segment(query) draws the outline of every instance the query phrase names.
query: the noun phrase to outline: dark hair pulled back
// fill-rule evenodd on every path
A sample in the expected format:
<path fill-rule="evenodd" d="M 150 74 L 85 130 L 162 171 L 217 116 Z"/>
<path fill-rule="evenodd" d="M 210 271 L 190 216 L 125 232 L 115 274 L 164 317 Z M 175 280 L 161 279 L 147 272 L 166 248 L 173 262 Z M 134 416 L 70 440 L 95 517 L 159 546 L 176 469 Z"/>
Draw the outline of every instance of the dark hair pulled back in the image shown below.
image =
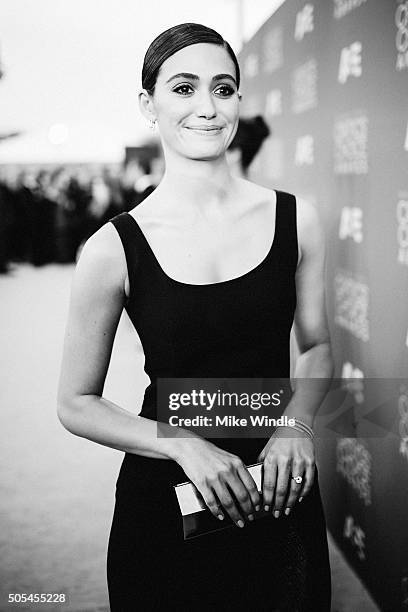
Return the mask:
<path fill-rule="evenodd" d="M 237 86 L 239 87 L 240 81 L 240 71 L 238 61 L 233 50 L 227 41 L 216 31 L 203 25 L 194 23 L 184 23 L 172 27 L 161 33 L 150 45 L 145 55 L 142 72 L 142 86 L 149 94 L 153 94 L 158 74 L 163 63 L 171 56 L 178 51 L 188 46 L 199 43 L 206 43 L 215 44 L 224 47 L 230 56 L 235 66 Z"/>

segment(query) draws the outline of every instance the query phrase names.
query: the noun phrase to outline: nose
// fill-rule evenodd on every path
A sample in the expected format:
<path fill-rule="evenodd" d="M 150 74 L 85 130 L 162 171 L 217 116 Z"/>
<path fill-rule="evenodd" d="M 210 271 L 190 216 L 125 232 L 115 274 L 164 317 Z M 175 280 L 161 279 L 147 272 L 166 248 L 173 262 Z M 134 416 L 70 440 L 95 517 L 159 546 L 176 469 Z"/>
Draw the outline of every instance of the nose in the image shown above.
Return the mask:
<path fill-rule="evenodd" d="M 196 113 L 198 117 L 203 117 L 207 119 L 211 119 L 215 117 L 217 113 L 215 104 L 213 99 L 211 93 L 207 92 L 202 92 L 198 98 L 197 97 L 197 102 Z"/>

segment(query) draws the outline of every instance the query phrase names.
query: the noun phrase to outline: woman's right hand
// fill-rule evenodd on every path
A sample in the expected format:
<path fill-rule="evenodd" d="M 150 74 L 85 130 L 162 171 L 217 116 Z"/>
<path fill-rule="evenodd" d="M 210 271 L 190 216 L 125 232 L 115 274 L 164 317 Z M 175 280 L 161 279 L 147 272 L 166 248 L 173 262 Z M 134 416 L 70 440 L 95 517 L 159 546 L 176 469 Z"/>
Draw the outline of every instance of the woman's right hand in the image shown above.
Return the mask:
<path fill-rule="evenodd" d="M 261 501 L 255 482 L 242 461 L 239 457 L 221 449 L 204 439 L 184 439 L 183 451 L 177 461 L 188 477 L 198 489 L 208 507 L 214 516 L 221 520 L 225 519 L 223 509 L 238 527 L 244 527 L 246 517 L 250 521 L 254 519 L 254 512 L 259 510 Z"/>

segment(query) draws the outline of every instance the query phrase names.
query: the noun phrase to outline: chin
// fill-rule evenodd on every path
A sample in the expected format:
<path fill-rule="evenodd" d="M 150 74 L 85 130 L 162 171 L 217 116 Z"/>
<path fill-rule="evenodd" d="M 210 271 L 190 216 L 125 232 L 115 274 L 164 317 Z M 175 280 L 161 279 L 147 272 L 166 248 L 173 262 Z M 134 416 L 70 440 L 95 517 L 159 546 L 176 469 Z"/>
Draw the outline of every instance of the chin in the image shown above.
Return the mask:
<path fill-rule="evenodd" d="M 191 159 L 198 161 L 214 161 L 219 159 L 223 156 L 223 152 L 219 153 L 219 152 L 215 154 L 211 154 L 209 153 L 205 154 L 203 153 L 194 155 L 192 154 L 188 156 L 190 160 Z"/>
<path fill-rule="evenodd" d="M 183 156 L 190 159 L 206 161 L 212 161 L 217 159 L 221 157 L 225 154 L 225 147 L 202 147 L 198 147 L 185 149 L 181 152 Z"/>

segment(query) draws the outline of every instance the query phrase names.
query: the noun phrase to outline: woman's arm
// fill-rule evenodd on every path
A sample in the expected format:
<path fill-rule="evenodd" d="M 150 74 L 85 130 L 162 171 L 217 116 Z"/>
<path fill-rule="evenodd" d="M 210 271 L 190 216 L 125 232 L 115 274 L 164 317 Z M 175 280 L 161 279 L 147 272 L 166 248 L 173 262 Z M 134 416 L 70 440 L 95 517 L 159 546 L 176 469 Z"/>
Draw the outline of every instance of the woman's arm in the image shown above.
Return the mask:
<path fill-rule="evenodd" d="M 196 485 L 213 514 L 222 516 L 216 496 L 237 525 L 242 519 L 241 513 L 248 516 L 259 502 L 259 496 L 254 481 L 240 459 L 186 430 L 171 428 L 172 437 L 157 437 L 157 423 L 132 413 L 102 397 L 104 383 L 109 364 L 114 338 L 126 297 L 125 286 L 127 279 L 126 258 L 113 224 L 106 224 L 88 240 L 83 249 L 74 276 L 65 340 L 58 394 L 58 417 L 67 430 L 77 435 L 118 450 L 160 459 L 172 459 L 179 463 L 187 475 Z M 240 512 L 230 494 L 228 487 L 232 490 L 240 503 Z M 174 437 L 178 431 L 182 437 Z"/>
<path fill-rule="evenodd" d="M 298 230 L 298 240 L 301 256 L 296 275 L 297 306 L 295 314 L 294 326 L 300 353 L 296 363 L 293 382 L 294 393 L 283 414 L 289 417 L 297 417 L 312 426 L 315 415 L 329 388 L 333 372 L 333 364 L 325 306 L 324 272 L 325 268 L 325 242 L 324 235 L 316 209 L 306 201 L 298 200 L 297 204 Z M 278 427 L 258 458 L 264 462 L 264 479 L 263 490 L 264 504 L 269 508 L 273 501 L 274 511 L 279 513 L 286 507 L 288 513 L 297 501 L 309 493 L 314 479 L 315 456 L 313 440 L 305 433 L 295 432 L 289 427 Z M 304 475 L 303 485 L 296 485 L 291 475 Z"/>
<path fill-rule="evenodd" d="M 300 200 L 297 207 L 298 221 L 298 240 L 301 252 L 301 258 L 296 275 L 297 304 L 294 321 L 295 334 L 300 353 L 296 362 L 293 381 L 294 393 L 284 413 L 289 416 L 298 417 L 306 422 L 309 426 L 313 426 L 314 417 L 329 388 L 334 368 L 333 364 L 325 301 L 325 236 L 316 210 L 309 202 Z"/>
<path fill-rule="evenodd" d="M 152 457 L 173 458 L 177 440 L 156 437 L 156 424 L 123 409 L 102 397 L 104 383 L 110 360 L 114 338 L 125 300 L 126 262 L 114 226 L 107 224 L 88 240 L 83 249 L 77 265 L 72 286 L 70 305 L 65 337 L 63 356 L 58 393 L 58 417 L 68 431 L 96 442 L 126 452 L 133 452 Z"/>

